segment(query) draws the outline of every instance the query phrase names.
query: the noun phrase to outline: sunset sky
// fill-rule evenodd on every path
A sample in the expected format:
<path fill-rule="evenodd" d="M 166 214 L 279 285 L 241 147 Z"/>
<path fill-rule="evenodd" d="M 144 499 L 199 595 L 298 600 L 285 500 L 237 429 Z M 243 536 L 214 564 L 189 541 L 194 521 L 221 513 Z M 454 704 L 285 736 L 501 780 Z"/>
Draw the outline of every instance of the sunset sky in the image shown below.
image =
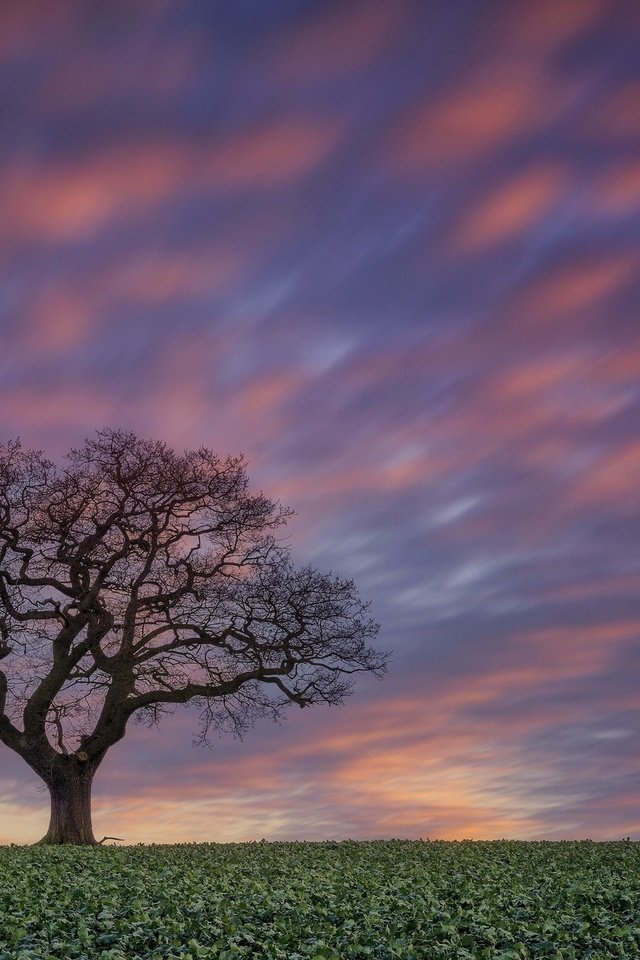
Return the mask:
<path fill-rule="evenodd" d="M 365 679 L 343 707 L 292 712 L 284 725 L 259 724 L 242 742 L 224 737 L 213 750 L 192 748 L 194 714 L 179 713 L 154 731 L 135 725 L 102 765 L 95 782 L 94 829 L 132 842 L 401 837 L 640 838 L 640 3 L 611 0 L 70 0 L 14 0 L 3 5 L 0 47 L 0 441 L 17 436 L 56 459 L 100 426 L 121 426 L 181 449 L 203 446 L 247 456 L 252 486 L 296 509 L 288 531 L 295 558 L 354 578 L 382 626 L 379 645 L 394 652 L 385 680 Z M 24 763 L 0 745 L 0 842 L 36 840 L 46 829 L 49 801 Z"/>

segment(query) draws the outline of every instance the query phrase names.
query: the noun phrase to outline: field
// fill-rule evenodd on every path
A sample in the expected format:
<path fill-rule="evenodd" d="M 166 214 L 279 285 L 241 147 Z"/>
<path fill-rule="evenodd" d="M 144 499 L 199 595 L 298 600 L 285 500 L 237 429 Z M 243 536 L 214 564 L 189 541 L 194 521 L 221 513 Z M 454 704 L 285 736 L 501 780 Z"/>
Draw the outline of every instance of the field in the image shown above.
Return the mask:
<path fill-rule="evenodd" d="M 393 960 L 560 958 L 583 960 L 615 957 L 640 958 L 640 844 L 627 842 L 473 842 L 347 841 L 320 843 L 267 843 L 81 848 L 0 847 L 0 960 L 79 958 L 109 960 L 192 958 L 223 960 L 242 957 L 290 960 Z"/>

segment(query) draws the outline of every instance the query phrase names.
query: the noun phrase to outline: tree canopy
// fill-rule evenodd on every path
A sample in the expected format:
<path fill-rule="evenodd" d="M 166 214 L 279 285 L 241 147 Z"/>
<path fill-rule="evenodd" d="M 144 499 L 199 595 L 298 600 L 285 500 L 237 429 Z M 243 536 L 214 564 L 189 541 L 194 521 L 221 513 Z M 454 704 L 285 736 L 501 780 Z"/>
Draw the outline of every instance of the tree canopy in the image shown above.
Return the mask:
<path fill-rule="evenodd" d="M 383 673 L 387 656 L 368 645 L 378 628 L 350 580 L 309 567 L 294 568 L 288 548 L 276 536 L 290 512 L 259 493 L 250 494 L 243 458 L 219 457 L 206 448 L 178 454 L 162 443 L 140 439 L 128 431 L 105 429 L 69 453 L 62 468 L 13 440 L 0 449 L 0 738 L 40 775 L 52 792 L 52 821 L 47 838 L 50 842 L 93 842 L 90 822 L 73 837 L 73 829 L 54 824 L 54 795 L 59 783 L 58 822 L 74 805 L 70 794 L 85 792 L 108 749 L 123 737 L 131 716 L 153 723 L 178 705 L 196 702 L 201 710 L 200 738 L 206 740 L 211 731 L 228 728 L 241 733 L 259 714 L 279 718 L 287 707 L 339 702 L 351 692 L 357 672 Z"/>

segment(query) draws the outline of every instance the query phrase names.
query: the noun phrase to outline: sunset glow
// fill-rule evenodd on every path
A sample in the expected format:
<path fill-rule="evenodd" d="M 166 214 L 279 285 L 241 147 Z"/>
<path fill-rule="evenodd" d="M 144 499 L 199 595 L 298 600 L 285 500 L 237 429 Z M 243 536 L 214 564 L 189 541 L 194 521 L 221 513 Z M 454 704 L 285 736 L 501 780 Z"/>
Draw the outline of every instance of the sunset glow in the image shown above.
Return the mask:
<path fill-rule="evenodd" d="M 427 3 L 417 0 L 235 0 L 85 5 L 38 0 L 3 11 L 0 57 L 4 94 L 0 172 L 0 441 L 15 437 L 57 459 L 100 426 L 121 427 L 175 446 L 245 454 L 252 485 L 296 510 L 285 532 L 296 560 L 352 577 L 381 625 L 380 647 L 394 651 L 385 680 L 363 679 L 345 706 L 292 712 L 284 726 L 261 723 L 241 742 L 225 737 L 214 750 L 191 748 L 198 713 L 180 710 L 157 730 L 133 725 L 99 770 L 95 785 L 94 832 L 147 842 L 403 837 L 640 839 L 640 221 L 640 6 L 603 0 Z M 0 745 L 0 843 L 35 841 L 46 828 L 49 802 L 26 766 Z"/>

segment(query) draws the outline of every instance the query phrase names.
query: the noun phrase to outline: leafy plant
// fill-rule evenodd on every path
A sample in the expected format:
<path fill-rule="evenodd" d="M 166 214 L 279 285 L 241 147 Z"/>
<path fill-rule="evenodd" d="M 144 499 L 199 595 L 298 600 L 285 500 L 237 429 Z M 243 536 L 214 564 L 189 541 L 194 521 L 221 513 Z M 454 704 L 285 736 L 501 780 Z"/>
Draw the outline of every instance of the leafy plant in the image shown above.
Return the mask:
<path fill-rule="evenodd" d="M 365 842 L 212 844 L 115 848 L 0 847 L 0 960 L 127 960 L 133 956 L 145 960 L 236 960 L 241 957 L 268 960 L 534 960 L 594 960 L 640 956 L 640 846 L 632 842 L 418 842 L 393 840 Z"/>

